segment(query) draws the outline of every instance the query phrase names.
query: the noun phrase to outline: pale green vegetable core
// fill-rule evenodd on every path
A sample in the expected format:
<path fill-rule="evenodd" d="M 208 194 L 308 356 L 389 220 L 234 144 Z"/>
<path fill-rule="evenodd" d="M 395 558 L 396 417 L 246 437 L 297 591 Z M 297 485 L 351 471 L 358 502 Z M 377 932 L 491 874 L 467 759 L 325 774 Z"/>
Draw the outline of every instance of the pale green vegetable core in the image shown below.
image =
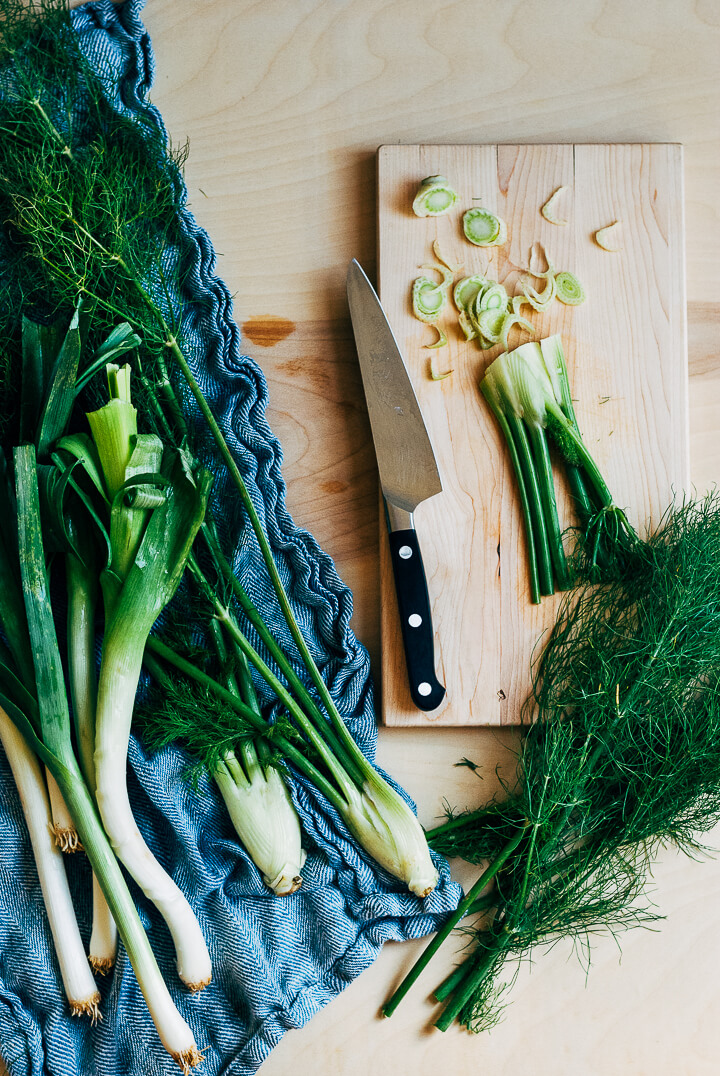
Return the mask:
<path fill-rule="evenodd" d="M 585 301 L 585 292 L 583 286 L 574 274 L 566 271 L 559 274 L 555 277 L 556 292 L 556 296 L 559 301 L 566 305 L 578 305 Z"/>
<path fill-rule="evenodd" d="M 437 175 L 428 177 L 421 182 L 412 204 L 413 213 L 420 217 L 441 215 L 449 211 L 457 200 L 457 195 L 444 176 Z"/>
<path fill-rule="evenodd" d="M 475 245 L 482 246 L 502 245 L 505 241 L 507 233 L 506 225 L 501 219 L 488 210 L 478 207 L 466 211 L 463 217 L 463 230 L 467 240 Z"/>

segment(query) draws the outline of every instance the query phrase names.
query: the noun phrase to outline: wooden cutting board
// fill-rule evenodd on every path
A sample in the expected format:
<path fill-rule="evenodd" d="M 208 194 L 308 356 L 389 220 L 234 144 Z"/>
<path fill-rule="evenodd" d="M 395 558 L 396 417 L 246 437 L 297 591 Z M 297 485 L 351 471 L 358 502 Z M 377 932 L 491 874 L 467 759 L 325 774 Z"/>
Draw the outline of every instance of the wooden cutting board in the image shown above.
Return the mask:
<path fill-rule="evenodd" d="M 545 314 L 528 312 L 538 337 L 561 332 L 581 431 L 618 503 L 641 530 L 658 521 L 674 490 L 686 489 L 689 479 L 687 366 L 682 167 L 682 147 L 674 144 L 382 146 L 378 152 L 379 295 L 405 358 L 435 448 L 444 490 L 417 508 L 416 523 L 428 578 L 435 632 L 436 666 L 448 696 L 431 715 L 415 709 L 409 696 L 385 530 L 381 536 L 382 640 L 382 715 L 386 725 L 493 725 L 517 723 L 529 688 L 532 651 L 555 617 L 559 597 L 545 598 L 540 606 L 530 605 L 521 515 L 504 441 L 478 390 L 479 377 L 501 348 L 486 352 L 464 339 L 451 301 L 441 320 L 448 334 L 448 346 L 435 352 L 424 349 L 436 334 L 412 316 L 410 292 L 420 264 L 435 261 L 431 243 L 438 238 L 444 258 L 464 267 L 461 275 L 480 273 L 505 283 L 511 295 L 532 243 L 542 242 L 557 271 L 572 270 L 584 284 L 588 301 L 575 308 L 555 302 Z M 507 245 L 483 250 L 468 243 L 462 233 L 462 213 L 473 205 L 482 205 L 507 220 Z M 417 218 L 410 208 L 420 180 L 433 174 L 445 175 L 460 197 L 452 212 L 437 218 Z M 622 251 L 608 254 L 593 241 L 595 230 L 621 220 Z M 557 210 L 569 224 L 551 225 L 539 212 L 546 199 L 560 186 L 568 187 Z M 569 525 L 575 521 L 566 495 L 559 492 L 561 523 Z M 432 381 L 429 372 L 431 354 L 440 371 L 453 370 L 445 380 Z M 510 347 L 533 337 L 514 329 Z"/>

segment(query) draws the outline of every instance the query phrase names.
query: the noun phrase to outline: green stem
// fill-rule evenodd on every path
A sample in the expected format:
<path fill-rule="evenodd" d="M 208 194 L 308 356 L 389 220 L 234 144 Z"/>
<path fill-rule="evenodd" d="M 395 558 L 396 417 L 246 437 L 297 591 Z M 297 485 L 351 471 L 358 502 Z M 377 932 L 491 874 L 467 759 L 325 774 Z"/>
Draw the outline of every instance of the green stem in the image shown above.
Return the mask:
<path fill-rule="evenodd" d="M 257 715 L 262 716 L 256 693 L 251 678 L 247 660 L 242 652 L 237 652 L 237 665 L 235 670 L 230 666 L 230 658 L 220 623 L 214 617 L 210 624 L 212 637 L 225 677 L 225 686 L 233 695 L 255 711 Z M 225 756 L 225 767 L 232 779 L 239 782 L 241 770 L 244 785 L 248 786 L 260 771 L 259 760 L 255 745 L 252 740 L 242 740 L 234 753 Z M 238 751 L 242 761 L 242 766 L 236 757 Z"/>
<path fill-rule="evenodd" d="M 539 477 L 540 496 L 549 538 L 550 553 L 559 590 L 567 590 L 570 584 L 566 558 L 562 542 L 562 534 L 559 522 L 550 457 L 544 429 L 534 424 L 529 427 L 530 441 L 534 451 L 534 458 Z"/>
<path fill-rule="evenodd" d="M 435 1022 L 435 1027 L 442 1031 L 447 1031 L 457 1017 L 468 1000 L 476 990 L 498 957 L 499 953 L 507 945 L 508 935 L 500 932 L 492 936 L 491 944 L 478 950 L 471 959 L 468 971 L 456 986 L 453 995 L 440 1016 Z"/>
<path fill-rule="evenodd" d="M 496 404 L 491 394 L 487 394 L 486 399 L 496 418 L 504 436 L 509 451 L 519 493 L 525 529 L 528 552 L 528 564 L 530 580 L 531 603 L 540 604 L 541 594 L 538 573 L 538 559 L 529 498 L 519 454 L 512 432 L 503 411 Z"/>
<path fill-rule="evenodd" d="M 450 819 L 444 823 L 430 830 L 426 830 L 426 836 L 429 843 L 438 838 L 452 831 L 456 830 L 476 821 L 480 821 L 493 812 L 486 808 L 481 808 L 475 811 L 464 813 L 454 818 Z"/>
<path fill-rule="evenodd" d="M 552 595 L 554 591 L 552 564 L 547 528 L 543 511 L 538 477 L 531 451 L 525 426 L 521 420 L 512 412 L 507 412 L 506 419 L 518 450 L 519 460 L 528 493 L 529 505 L 537 552 L 539 583 L 541 594 Z"/>
<path fill-rule="evenodd" d="M 74 156 L 66 141 L 54 125 L 47 112 L 42 105 L 38 97 L 35 97 L 30 100 L 30 104 L 35 107 L 49 131 L 61 147 L 61 153 L 66 156 L 73 161 Z"/>
<path fill-rule="evenodd" d="M 464 961 L 454 969 L 433 993 L 435 1000 L 443 1003 L 473 971 L 473 967 L 476 965 L 477 949 L 472 954 L 468 955 Z M 491 905 L 494 898 L 490 895 L 485 899 L 486 907 L 477 909 L 484 911 Z"/>
<path fill-rule="evenodd" d="M 337 809 L 343 811 L 347 810 L 347 803 L 343 798 L 317 768 L 286 738 L 273 730 L 271 725 L 218 683 L 213 678 L 179 655 L 155 636 L 151 636 L 147 641 L 146 648 L 213 693 L 230 708 L 236 712 L 253 728 L 262 735 L 269 737 L 282 753 L 295 767 L 312 781 L 316 786 Z"/>
<path fill-rule="evenodd" d="M 610 507 L 614 504 L 612 496 L 596 463 L 588 451 L 582 438 L 576 428 L 566 417 L 560 407 L 549 403 L 548 408 L 553 420 L 558 423 L 564 436 L 568 438 L 572 443 L 577 459 L 571 461 L 581 466 L 597 497 L 600 507 Z"/>
<path fill-rule="evenodd" d="M 170 334 L 167 340 L 167 345 L 185 378 L 211 433 L 232 481 L 238 491 L 254 532 L 280 606 L 301 657 L 331 720 L 351 753 L 355 753 L 367 764 L 340 716 L 327 686 L 324 682 L 296 620 L 272 553 L 268 539 L 242 476 L 221 430 L 174 336 Z"/>
<path fill-rule="evenodd" d="M 217 596 L 198 567 L 195 559 L 191 557 L 188 564 L 203 594 L 230 638 L 240 649 L 246 658 L 250 660 L 275 694 L 305 733 L 332 774 L 340 789 L 350 802 L 352 792 L 348 787 L 348 780 L 361 789 L 363 782 L 362 774 L 357 776 L 357 767 L 333 734 L 332 728 L 323 719 L 319 727 L 313 723 L 249 642 L 225 606 Z"/>
<path fill-rule="evenodd" d="M 229 635 L 251 659 L 273 691 L 305 734 L 332 775 L 342 793 L 350 800 L 352 796 L 352 780 L 331 747 L 332 737 L 320 732 L 300 708 L 297 703 L 269 668 L 255 652 L 220 601 L 213 594 L 213 603 L 218 618 Z M 338 745 L 334 744 L 336 751 Z"/>
<path fill-rule="evenodd" d="M 471 908 L 480 897 L 484 888 L 502 868 L 524 837 L 526 827 L 522 827 L 488 866 L 429 944 L 413 967 L 383 1007 L 383 1016 L 390 1017 L 432 958 L 455 927 L 469 912 Z"/>
<path fill-rule="evenodd" d="M 303 706 L 307 715 L 313 719 L 320 730 L 327 729 L 327 722 L 307 689 L 296 673 L 291 663 L 266 624 L 244 588 L 234 573 L 210 527 L 203 523 L 201 531 L 219 570 L 232 590 L 233 594 L 286 679 L 289 686 Z M 354 770 L 361 782 L 373 769 L 354 741 L 323 682 L 327 698 L 322 700 L 333 727 L 345 748 L 349 774 Z"/>
<path fill-rule="evenodd" d="M 596 509 L 591 500 L 581 469 L 575 464 L 566 463 L 565 469 L 575 508 L 582 525 L 586 526 L 595 514 Z"/>

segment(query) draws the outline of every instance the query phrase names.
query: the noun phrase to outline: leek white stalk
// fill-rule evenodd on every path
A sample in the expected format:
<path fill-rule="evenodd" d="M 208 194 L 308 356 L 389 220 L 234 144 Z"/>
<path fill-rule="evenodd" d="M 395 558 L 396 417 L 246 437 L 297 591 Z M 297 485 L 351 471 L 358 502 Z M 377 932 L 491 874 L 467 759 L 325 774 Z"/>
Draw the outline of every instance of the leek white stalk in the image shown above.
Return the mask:
<path fill-rule="evenodd" d="M 200 926 L 186 898 L 150 851 L 135 822 L 127 794 L 126 763 L 133 709 L 147 636 L 159 614 L 173 596 L 182 575 L 194 537 L 204 515 L 210 480 L 206 472 L 195 476 L 182 452 L 163 453 L 162 442 L 153 435 L 138 436 L 135 411 L 130 401 L 130 369 L 108 364 L 107 371 L 111 402 L 88 416 L 111 507 L 110 533 L 111 563 L 102 575 L 106 620 L 96 707 L 94 763 L 97 805 L 113 850 L 166 920 L 175 944 L 179 977 L 194 991 L 203 988 L 211 979 L 211 961 Z"/>
<path fill-rule="evenodd" d="M 95 714 L 97 690 L 95 659 L 95 615 L 97 599 L 97 578 L 94 564 L 87 565 L 69 551 L 65 557 L 68 600 L 67 632 L 69 677 L 78 757 L 82 771 L 91 794 L 95 795 L 96 785 L 93 756 L 95 743 Z M 89 950 L 89 963 L 98 974 L 106 975 L 115 963 L 117 944 L 117 929 L 97 879 L 93 874 L 92 901 L 92 928 Z M 89 561 L 91 555 L 85 551 Z"/>
<path fill-rule="evenodd" d="M 94 757 L 97 803 L 104 826 L 114 851 L 146 895 L 156 906 L 168 925 L 176 950 L 178 974 L 191 990 L 199 990 L 211 980 L 211 961 L 199 923 L 186 898 L 149 849 L 136 824 L 128 798 L 126 775 L 126 763 L 132 715 L 147 634 L 140 626 L 116 615 L 105 632 L 96 714 L 96 745 Z"/>
<path fill-rule="evenodd" d="M 0 707 L 0 739 L 10 764 L 22 805 L 29 833 L 40 884 L 65 991 L 73 1015 L 88 1013 L 94 1022 L 98 1017 L 100 996 L 87 960 L 79 930 L 66 877 L 63 854 L 51 836 L 52 824 L 49 800 L 42 769 L 36 757 L 5 711 Z"/>

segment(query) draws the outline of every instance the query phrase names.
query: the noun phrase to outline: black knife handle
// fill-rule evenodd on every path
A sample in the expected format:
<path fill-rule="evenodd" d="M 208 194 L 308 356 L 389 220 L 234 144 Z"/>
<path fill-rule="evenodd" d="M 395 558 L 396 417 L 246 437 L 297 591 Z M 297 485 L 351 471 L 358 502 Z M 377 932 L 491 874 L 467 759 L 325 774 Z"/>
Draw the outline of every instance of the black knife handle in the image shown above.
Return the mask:
<path fill-rule="evenodd" d="M 427 584 L 416 532 L 413 528 L 389 532 L 390 547 L 411 696 L 416 706 L 423 711 L 430 711 L 438 708 L 446 693 L 446 688 L 436 679 L 434 661 L 434 638 Z"/>

